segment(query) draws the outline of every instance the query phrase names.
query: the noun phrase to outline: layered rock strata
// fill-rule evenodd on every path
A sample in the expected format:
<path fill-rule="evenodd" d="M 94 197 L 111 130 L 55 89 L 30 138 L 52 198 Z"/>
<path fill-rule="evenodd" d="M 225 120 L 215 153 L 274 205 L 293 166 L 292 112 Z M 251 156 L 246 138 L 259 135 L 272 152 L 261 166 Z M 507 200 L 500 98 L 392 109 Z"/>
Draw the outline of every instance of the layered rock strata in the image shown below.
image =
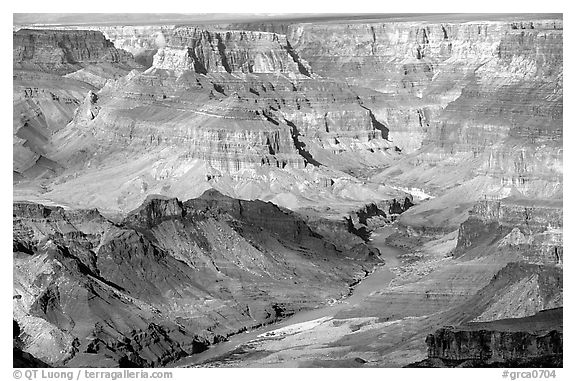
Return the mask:
<path fill-rule="evenodd" d="M 435 361 L 487 365 L 475 356 L 490 359 L 489 364 L 518 364 L 508 353 L 515 351 L 516 339 L 532 348 L 535 339 L 530 330 L 509 334 L 485 322 L 523 318 L 544 309 L 562 307 L 562 196 L 563 26 L 561 18 L 542 20 L 523 21 L 324 23 L 305 23 L 263 32 L 217 27 L 185 27 L 118 30 L 115 45 L 133 46 L 149 70 L 119 78 L 86 67 L 65 76 L 79 88 L 65 114 L 78 107 L 72 123 L 48 140 L 20 133 L 34 149 L 47 177 L 63 171 L 48 184 L 46 198 L 73 205 L 103 206 L 128 212 L 152 193 L 191 198 L 212 187 L 241 198 L 258 198 L 335 219 L 314 221 L 313 225 L 338 248 L 333 250 L 302 225 L 264 204 L 248 204 L 216 195 L 190 203 L 152 200 L 120 224 L 81 228 L 82 234 L 59 222 L 65 232 L 47 229 L 54 244 L 35 239 L 41 234 L 15 223 L 19 238 L 13 242 L 19 260 L 46 255 L 49 263 L 63 264 L 66 279 L 88 274 L 90 287 L 132 320 L 125 322 L 88 303 L 98 321 L 113 321 L 113 327 L 82 326 L 83 314 L 70 309 L 60 285 L 69 281 L 47 282 L 34 298 L 14 298 L 28 303 L 14 315 L 24 328 L 25 350 L 36 355 L 53 342 L 62 356 L 45 360 L 51 363 L 82 364 L 95 357 L 117 364 L 158 365 L 195 351 L 255 322 L 268 321 L 300 308 L 278 302 L 281 297 L 300 306 L 292 282 L 302 279 L 319 295 L 333 297 L 315 282 L 325 278 L 338 285 L 353 276 L 349 266 L 335 260 L 339 249 L 361 259 L 372 258 L 355 236 L 345 245 L 347 229 L 360 234 L 394 218 L 414 200 L 396 189 L 418 188 L 436 197 L 411 208 L 397 220 L 411 251 L 402 257 L 394 281 L 335 319 L 377 318 L 335 343 L 397 365 L 425 354 L 424 336 L 447 324 L 470 324 L 476 328 L 457 330 L 450 348 L 464 342 L 464 352 L 439 353 Z M 337 253 L 326 260 L 341 270 L 334 271 L 300 252 L 303 242 L 307 253 Z M 144 266 L 171 273 L 168 281 L 127 270 Z M 28 62 L 29 67 L 42 67 L 55 58 L 40 51 L 38 63 Z M 277 283 L 266 276 L 290 283 L 290 295 L 278 294 Z M 28 126 L 42 123 L 42 113 L 28 111 Z M 78 345 L 74 339 L 91 330 L 91 343 Z M 36 271 L 38 263 L 26 262 L 17 272 Z M 282 235 L 286 226 L 287 239 L 263 240 L 263 234 Z M 29 153 L 22 153 L 18 170 L 26 171 Z M 133 298 L 115 305 L 110 293 Z M 499 343 L 497 351 L 483 350 L 491 342 Z M 272 223 L 261 231 L 262 215 Z M 191 281 L 191 289 L 174 286 Z M 246 282 L 267 290 L 266 296 Z M 142 350 L 152 342 L 152 354 Z M 71 67 L 66 63 L 51 68 Z"/>
<path fill-rule="evenodd" d="M 109 80 L 119 78 L 138 66 L 129 53 L 118 49 L 98 31 L 38 30 L 21 29 L 13 33 L 13 66 L 14 70 L 13 101 L 14 114 L 13 129 L 13 146 L 14 150 L 13 167 L 16 180 L 27 178 L 50 177 L 62 171 L 62 166 L 46 157 L 53 148 L 49 142 L 52 134 L 66 126 L 72 118 L 76 109 L 85 97 L 87 92 L 100 88 Z"/>
<path fill-rule="evenodd" d="M 488 323 L 471 323 L 456 327 L 449 327 L 440 329 L 426 337 L 426 343 L 428 347 L 428 363 L 433 364 L 436 359 L 442 361 L 436 366 L 505 366 L 509 367 L 513 366 L 526 367 L 529 363 L 531 367 L 562 367 L 563 341 L 563 324 L 562 320 L 563 309 L 541 311 L 534 315 L 517 319 L 496 320 Z M 418 366 L 424 366 L 429 364 L 425 363 Z"/>
<path fill-rule="evenodd" d="M 562 101 L 563 97 L 562 38 L 562 20 L 543 21 L 522 26 L 515 23 L 496 23 L 486 26 L 491 31 L 483 34 L 484 27 L 478 26 L 480 33 L 472 34 L 474 24 L 462 24 L 457 27 L 469 31 L 471 38 L 481 38 L 491 42 L 475 65 L 466 69 L 459 88 L 440 111 L 423 117 L 422 149 L 376 177 L 383 180 L 395 173 L 398 182 L 427 185 L 427 189 L 442 193 L 451 188 L 461 187 L 460 193 L 469 193 L 467 200 L 461 194 L 460 200 L 472 203 L 485 195 L 503 197 L 518 193 L 529 198 L 560 198 L 562 193 Z M 432 92 L 444 77 L 445 73 L 440 70 L 426 88 Z M 455 68 L 473 58 L 469 57 L 464 62 L 452 57 L 446 62 Z M 446 208 L 449 199 L 434 201 Z M 482 47 L 480 42 L 466 50 L 473 54 L 475 47 Z"/>
<path fill-rule="evenodd" d="M 379 185 L 370 186 L 369 197 L 353 193 L 363 184 L 342 171 L 348 168 L 382 163 L 396 153 L 387 138 L 387 129 L 358 98 L 358 90 L 337 81 L 313 77 L 307 70 L 301 69 L 307 65 L 291 52 L 285 37 L 263 32 L 217 32 L 187 28 L 174 28 L 164 49 L 157 53 L 154 65 L 144 73 L 135 72 L 108 84 L 84 102 L 71 124 L 51 138 L 52 154 L 48 157 L 68 169 L 56 182 L 55 195 L 70 191 L 73 182 L 89 177 L 87 171 L 122 171 L 117 163 L 147 161 L 161 157 L 164 169 L 141 165 L 137 171 L 143 175 L 120 184 L 126 187 L 99 193 L 122 192 L 109 207 L 125 211 L 135 207 L 151 192 L 192 198 L 211 186 L 236 197 L 270 199 L 289 208 L 299 201 L 306 203 L 317 195 L 341 201 L 349 196 L 357 201 L 351 208 L 359 207 L 369 201 L 400 197 L 402 193 Z M 66 195 L 62 199 L 75 200 L 77 196 Z M 172 185 L 161 180 L 178 181 Z"/>
<path fill-rule="evenodd" d="M 196 28 L 179 27 L 173 30 L 167 38 L 167 48 L 159 50 L 154 59 L 154 67 L 162 68 L 166 65 L 170 66 L 171 56 L 176 53 L 174 49 L 185 48 L 188 69 L 203 73 L 215 73 L 219 72 L 238 73 L 299 73 L 305 75 L 310 75 L 308 64 L 304 61 L 300 60 L 297 53 L 293 51 L 285 36 L 274 33 L 255 31 L 212 31 Z"/>
<path fill-rule="evenodd" d="M 454 255 L 459 255 L 499 238 L 498 249 L 514 251 L 521 256 L 522 260 L 530 263 L 552 265 L 563 265 L 563 222 L 562 203 L 553 201 L 513 200 L 505 199 L 503 200 L 487 200 L 477 203 L 472 210 L 469 219 L 459 228 L 458 244 Z"/>
<path fill-rule="evenodd" d="M 66 74 L 78 70 L 88 64 L 105 62 L 109 63 L 130 65 L 132 56 L 126 52 L 115 48 L 113 43 L 105 38 L 102 33 L 95 31 L 42 30 L 21 29 L 13 33 L 14 44 L 13 55 L 13 61 L 15 68 L 30 69 Z"/>

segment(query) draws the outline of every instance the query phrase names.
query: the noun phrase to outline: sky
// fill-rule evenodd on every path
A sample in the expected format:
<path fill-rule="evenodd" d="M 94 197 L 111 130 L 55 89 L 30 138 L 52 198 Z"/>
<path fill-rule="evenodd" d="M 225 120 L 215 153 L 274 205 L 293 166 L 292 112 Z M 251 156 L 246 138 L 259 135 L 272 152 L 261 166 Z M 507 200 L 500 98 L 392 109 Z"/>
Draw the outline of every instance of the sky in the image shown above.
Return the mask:
<path fill-rule="evenodd" d="M 462 21 L 507 19 L 519 17 L 526 18 L 526 14 L 480 13 L 13 13 L 13 25 L 27 25 L 32 24 L 55 25 L 119 24 L 127 25 L 168 24 L 176 23 L 181 24 L 251 22 L 259 21 L 268 22 L 280 21 L 305 22 L 327 22 L 341 20 L 375 20 L 398 21 L 421 20 L 430 21 L 455 22 Z M 534 14 L 529 18 L 557 18 L 562 16 L 558 14 Z"/>

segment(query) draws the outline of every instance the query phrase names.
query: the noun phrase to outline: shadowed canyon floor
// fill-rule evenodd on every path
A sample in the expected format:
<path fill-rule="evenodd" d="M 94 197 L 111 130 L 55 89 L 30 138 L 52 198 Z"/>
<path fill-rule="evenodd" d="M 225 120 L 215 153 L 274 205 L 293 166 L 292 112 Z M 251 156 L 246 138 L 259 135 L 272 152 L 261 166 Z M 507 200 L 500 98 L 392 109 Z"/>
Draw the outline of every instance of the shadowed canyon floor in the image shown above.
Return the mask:
<path fill-rule="evenodd" d="M 13 35 L 13 226 L 15 361 L 55 366 L 384 367 L 417 366 L 561 366 L 563 286 L 563 28 L 562 15 L 489 15 L 336 17 L 190 23 L 83 23 L 79 25 L 15 25 Z"/>

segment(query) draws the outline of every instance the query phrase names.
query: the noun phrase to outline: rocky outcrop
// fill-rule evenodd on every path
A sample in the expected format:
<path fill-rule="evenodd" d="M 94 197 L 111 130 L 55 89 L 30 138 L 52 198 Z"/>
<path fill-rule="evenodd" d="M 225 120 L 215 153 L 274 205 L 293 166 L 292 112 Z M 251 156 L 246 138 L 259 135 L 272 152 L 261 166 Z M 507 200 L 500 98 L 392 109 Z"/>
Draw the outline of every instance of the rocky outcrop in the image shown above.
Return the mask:
<path fill-rule="evenodd" d="M 377 228 L 393 222 L 399 215 L 407 210 L 413 205 L 411 196 L 399 200 L 395 199 L 382 201 L 377 203 L 373 203 L 366 205 L 361 209 L 354 212 L 346 219 L 349 231 L 367 240 L 370 236 L 370 232 Z"/>
<path fill-rule="evenodd" d="M 44 368 L 49 367 L 47 364 L 28 353 L 21 350 L 21 345 L 22 345 L 20 337 L 21 331 L 19 324 L 13 319 L 13 368 Z"/>
<path fill-rule="evenodd" d="M 172 25 L 155 25 L 133 26 L 126 26 L 89 26 L 90 29 L 97 30 L 103 33 L 109 40 L 113 42 L 115 47 L 126 51 L 132 54 L 136 62 L 146 68 L 152 66 L 153 57 L 159 49 L 166 45 L 166 38 L 175 27 Z"/>
<path fill-rule="evenodd" d="M 563 232 L 562 203 L 551 201 L 537 201 L 504 199 L 502 200 L 486 200 L 478 202 L 473 208 L 467 221 L 461 225 L 455 255 L 460 255 L 465 252 L 470 252 L 473 248 L 481 247 L 486 251 L 486 245 L 491 244 L 497 240 L 494 250 L 501 252 L 517 253 L 526 262 L 541 264 L 563 265 Z"/>
<path fill-rule="evenodd" d="M 61 74 L 66 74 L 79 69 L 84 65 L 102 62 L 131 65 L 132 56 L 126 52 L 116 49 L 111 41 L 106 39 L 102 33 L 95 31 L 40 30 L 20 29 L 14 35 L 13 63 L 15 67 L 30 68 Z"/>
<path fill-rule="evenodd" d="M 165 365 L 183 356 L 204 350 L 210 344 L 249 327 L 271 322 L 278 318 L 347 294 L 349 286 L 380 260 L 359 247 L 346 251 L 310 230 L 304 221 L 270 203 L 233 199 L 211 190 L 198 199 L 181 202 L 176 199 L 151 198 L 120 223 L 110 222 L 96 210 L 68 210 L 31 203 L 14 203 L 14 317 L 21 329 L 22 350 L 51 365 L 68 366 L 104 365 L 109 366 L 156 366 Z M 305 280 L 307 284 L 306 290 L 294 286 Z"/>
<path fill-rule="evenodd" d="M 468 366 L 513 367 L 523 367 L 530 363 L 532 367 L 562 367 L 563 337 L 562 308 L 558 309 L 542 311 L 534 315 L 518 319 L 497 320 L 489 323 L 471 323 L 463 326 L 442 328 L 431 334 L 426 338 L 429 362 L 433 359 L 440 359 L 447 366 L 466 366 L 465 362 L 470 362 Z M 425 362 L 419 366 L 425 366 L 429 364 Z"/>
<path fill-rule="evenodd" d="M 113 199 L 128 201 L 112 205 L 126 211 L 135 207 L 150 193 L 193 198 L 209 187 L 216 186 L 222 191 L 238 197 L 271 199 L 277 195 L 292 194 L 303 202 L 312 197 L 333 191 L 345 193 L 343 187 L 360 186 L 352 177 L 330 168 L 345 169 L 362 165 L 376 165 L 386 160 L 393 148 L 386 138 L 386 127 L 377 121 L 371 111 L 359 103 L 354 90 L 335 81 L 310 78 L 297 73 L 295 78 L 285 75 L 263 74 L 197 73 L 192 70 L 185 70 L 179 73 L 153 67 L 145 73 L 132 73 L 114 83 L 110 83 L 97 93 L 97 101 L 90 111 L 80 111 L 70 125 L 52 137 L 53 150 L 49 157 L 67 168 L 72 177 L 81 180 L 93 166 L 112 168 L 125 161 L 135 163 L 147 156 L 162 156 L 163 170 L 148 167 L 134 186 L 126 182 L 114 185 L 108 192 L 123 192 L 122 186 L 131 188 Z M 388 198 L 390 190 L 370 193 L 376 196 L 371 201 Z M 346 197 L 358 198 L 350 188 Z M 176 187 L 164 180 L 183 182 Z M 285 207 L 295 203 L 291 200 L 285 200 Z M 341 186 L 332 187 L 342 178 Z M 152 165 L 157 168 L 159 161 L 155 160 Z M 365 204 L 363 195 L 358 203 Z M 88 120 L 84 114 L 96 117 Z"/>
<path fill-rule="evenodd" d="M 533 20 L 530 28 L 519 29 L 515 23 L 506 21 L 454 23 L 415 22 L 299 24 L 289 26 L 288 39 L 296 51 L 322 76 L 344 79 L 349 82 L 397 96 L 409 96 L 402 102 L 407 103 L 411 97 L 421 98 L 423 102 L 414 104 L 411 110 L 405 110 L 404 114 L 420 115 L 420 123 L 406 126 L 387 120 L 392 127 L 392 134 L 400 147 L 405 147 L 409 139 L 418 138 L 421 131 L 433 139 L 429 116 L 458 98 L 476 102 L 478 98 L 467 97 L 465 88 L 470 82 L 470 76 L 484 76 L 484 83 L 490 81 L 491 92 L 499 81 L 504 85 L 504 89 L 520 79 L 508 74 L 532 70 L 535 77 L 546 77 L 554 79 L 561 67 L 562 20 Z M 455 104 L 453 110 L 463 115 L 459 105 Z M 476 103 L 477 109 L 490 111 Z M 516 97 L 506 101 L 516 103 Z M 495 67 L 489 73 L 487 67 Z M 531 54 L 536 49 L 541 53 Z M 455 132 L 455 137 L 463 135 Z"/>
<path fill-rule="evenodd" d="M 52 163 L 46 156 L 50 150 L 49 138 L 54 132 L 64 127 L 72 118 L 76 109 L 87 92 L 95 88 L 91 85 L 78 81 L 40 72 L 14 71 L 13 103 L 14 118 L 13 123 L 13 169 L 19 174 L 25 177 L 41 177 L 45 174 L 53 175 L 63 168 L 56 163 Z"/>
<path fill-rule="evenodd" d="M 461 321 L 472 322 L 488 322 L 496 320 L 518 318 L 534 315 L 541 310 L 559 308 L 563 306 L 563 280 L 562 269 L 556 266 L 544 265 L 536 265 L 523 262 L 511 262 L 495 274 L 488 284 L 469 300 L 461 306 L 458 313 L 455 308 L 452 312 L 460 315 Z"/>
<path fill-rule="evenodd" d="M 306 62 L 301 61 L 291 48 L 285 36 L 273 33 L 254 31 L 212 31 L 196 28 L 179 27 L 173 30 L 167 38 L 167 48 L 160 49 L 155 56 L 153 66 L 157 68 L 178 70 L 182 70 L 182 63 L 189 70 L 193 70 L 200 73 L 297 73 L 310 76 L 309 68 Z"/>
<path fill-rule="evenodd" d="M 14 149 L 13 166 L 19 178 L 33 178 L 52 177 L 63 170 L 62 166 L 46 157 L 53 148 L 49 142 L 50 136 L 67 125 L 73 117 L 76 109 L 82 102 L 88 92 L 92 92 L 101 87 L 109 80 L 114 80 L 128 73 L 130 69 L 138 67 L 129 53 L 119 50 L 99 32 L 83 30 L 35 30 L 21 29 L 13 33 L 13 52 L 14 84 L 13 88 L 14 130 L 13 143 Z"/>
<path fill-rule="evenodd" d="M 500 22 L 478 25 L 468 23 L 455 25 L 452 34 L 446 28 L 448 43 L 455 30 L 468 31 L 467 38 L 476 42 L 458 53 L 468 58 L 461 60 L 457 54 L 434 66 L 434 75 L 422 95 L 422 101 L 429 103 L 440 94 L 453 94 L 452 98 L 446 100 L 441 110 L 429 110 L 421 115 L 421 150 L 397 166 L 392 166 L 377 177 L 383 180 L 396 172 L 403 182 L 425 184 L 444 193 L 448 189 L 462 185 L 465 180 L 470 182 L 462 192 L 469 192 L 472 203 L 487 194 L 502 197 L 519 193 L 528 198 L 560 198 L 562 178 L 562 118 L 563 79 L 562 56 L 562 20 L 532 22 L 534 27 L 521 29 L 514 22 Z M 441 83 L 451 77 L 453 86 Z M 420 61 L 435 59 L 430 55 L 425 55 Z M 473 180 L 485 177 L 483 183 Z M 441 206 L 446 209 L 448 200 Z"/>

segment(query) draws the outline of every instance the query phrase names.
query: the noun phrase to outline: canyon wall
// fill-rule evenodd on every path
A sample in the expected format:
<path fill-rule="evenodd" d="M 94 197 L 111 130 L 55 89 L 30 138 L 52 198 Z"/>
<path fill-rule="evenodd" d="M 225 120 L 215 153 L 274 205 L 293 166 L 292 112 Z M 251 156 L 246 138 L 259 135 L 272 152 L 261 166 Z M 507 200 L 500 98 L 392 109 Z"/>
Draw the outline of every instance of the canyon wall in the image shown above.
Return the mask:
<path fill-rule="evenodd" d="M 174 49 L 184 49 L 187 54 L 187 58 L 192 65 L 186 68 L 202 73 L 216 73 L 220 72 L 237 73 L 300 73 L 306 75 L 310 75 L 306 62 L 300 60 L 297 55 L 291 48 L 285 36 L 272 33 L 256 31 L 212 31 L 196 28 L 179 27 L 173 30 L 166 42 L 168 49 L 161 49 L 155 56 L 153 66 L 161 68 L 171 55 L 175 54 Z"/>
<path fill-rule="evenodd" d="M 166 46 L 156 53 L 153 66 L 144 72 L 133 71 L 121 78 L 108 82 L 97 92 L 87 97 L 69 125 L 52 136 L 50 159 L 66 168 L 62 182 L 89 180 L 91 168 L 116 168 L 120 162 L 151 161 L 153 156 L 160 156 L 166 171 L 160 175 L 154 167 L 141 168 L 144 176 L 121 188 L 116 183 L 96 197 L 107 197 L 107 206 L 125 211 L 134 208 L 151 192 L 181 197 L 195 197 L 211 186 L 236 197 L 272 199 L 289 207 L 300 201 L 310 203 L 312 198 L 326 194 L 335 200 L 352 196 L 358 202 L 352 207 L 361 206 L 368 196 L 354 196 L 352 192 L 362 184 L 342 171 L 352 167 L 381 164 L 396 152 L 387 138 L 387 129 L 359 99 L 355 89 L 338 81 L 314 76 L 291 49 L 285 37 L 267 32 L 232 32 L 200 30 L 196 28 L 177 27 L 166 38 Z M 70 201 L 86 202 L 85 195 L 69 194 L 71 188 L 87 189 L 58 182 L 53 192 Z M 378 200 L 400 197 L 401 192 L 377 184 L 368 194 Z M 183 182 L 174 187 L 164 180 Z M 125 194 L 110 196 L 111 191 Z M 88 206 L 102 206 L 90 202 Z"/>
<path fill-rule="evenodd" d="M 468 366 L 494 366 L 498 364 L 511 367 L 548 367 L 551 363 L 556 367 L 562 367 L 563 341 L 562 316 L 562 308 L 543 311 L 531 316 L 519 319 L 498 320 L 488 323 L 472 323 L 457 327 L 449 327 L 440 329 L 426 337 L 426 343 L 428 347 L 428 361 L 435 359 L 441 360 L 444 366 L 466 366 L 465 362 L 469 362 Z"/>
<path fill-rule="evenodd" d="M 33 30 L 21 29 L 13 34 L 14 45 L 13 54 L 13 62 L 15 67 L 27 69 L 31 68 L 46 71 L 66 74 L 82 68 L 81 64 L 86 64 L 104 62 L 129 64 L 132 57 L 125 51 L 116 49 L 113 43 L 104 37 L 102 33 L 95 31 L 42 30 Z"/>
<path fill-rule="evenodd" d="M 160 120 L 126 109 L 136 102 L 157 108 L 156 115 L 167 115 L 167 108 L 175 109 L 173 121 L 189 118 L 193 121 L 179 128 L 185 136 L 194 136 L 195 147 L 178 154 L 207 162 L 209 168 L 198 175 L 213 183 L 229 174 L 241 181 L 255 180 L 255 175 L 240 172 L 270 165 L 282 169 L 327 166 L 341 171 L 388 166 L 371 181 L 412 186 L 425 183 L 428 190 L 442 192 L 471 179 L 484 176 L 490 179 L 474 191 L 474 198 L 486 194 L 509 194 L 517 191 L 526 196 L 558 197 L 561 193 L 562 149 L 557 143 L 561 137 L 562 87 L 562 20 L 536 19 L 524 22 L 514 21 L 433 22 L 305 23 L 287 25 L 285 34 L 254 25 L 239 30 L 229 25 L 92 27 L 103 31 L 115 44 L 131 51 L 155 52 L 148 72 L 129 76 L 99 93 L 102 111 L 90 128 L 75 126 L 53 139 L 56 146 L 47 158 L 62 166 L 78 162 L 78 155 L 68 156 L 64 141 L 91 130 L 101 134 L 89 143 L 107 146 L 114 135 L 138 150 L 138 133 L 153 137 L 144 145 L 162 146 Z M 198 144 L 215 136 L 223 137 L 223 144 L 211 145 Z M 92 155 L 90 146 L 74 148 L 87 158 Z M 233 120 L 237 130 L 232 135 L 224 125 Z M 240 131 L 253 129 L 269 131 L 255 134 Z M 167 143 L 190 141 L 182 136 Z M 236 195 L 244 196 L 235 183 Z M 325 176 L 325 182 L 333 181 L 334 176 Z M 231 187 L 222 183 L 221 190 Z"/>
<path fill-rule="evenodd" d="M 527 120 L 534 114 L 543 117 L 536 125 L 561 115 L 561 102 L 556 102 L 561 93 L 562 55 L 562 20 L 535 20 L 528 22 L 488 22 L 428 23 L 424 22 L 335 24 L 299 24 L 290 26 L 287 36 L 295 51 L 313 67 L 315 72 L 323 76 L 337 78 L 393 96 L 404 111 L 403 121 L 414 120 L 409 123 L 394 123 L 394 116 L 389 114 L 392 140 L 401 148 L 407 147 L 411 151 L 430 140 L 444 144 L 447 137 L 436 129 L 444 128 L 455 138 L 465 139 L 467 134 L 484 148 L 490 145 L 474 136 L 490 136 L 495 128 L 472 122 L 467 114 L 471 112 L 481 113 L 483 119 L 504 120 L 503 116 L 494 113 L 516 113 L 514 108 L 523 107 L 528 113 L 517 113 Z M 457 100 L 449 109 L 455 111 L 443 113 L 441 120 L 453 123 L 449 128 L 435 121 L 438 111 Z M 536 91 L 554 93 L 544 104 L 535 106 L 543 98 Z M 524 82 L 525 74 L 543 85 Z M 461 121 L 472 124 L 461 133 Z M 412 109 L 405 107 L 410 102 L 415 103 Z M 389 113 L 384 106 L 380 113 Z M 481 103 L 490 101 L 490 106 Z M 523 126 L 519 119 L 517 126 Z"/>
<path fill-rule="evenodd" d="M 79 367 L 88 366 L 163 366 L 180 357 L 204 350 L 208 345 L 224 340 L 226 336 L 282 317 L 348 293 L 348 287 L 380 260 L 362 243 L 344 253 L 338 246 L 311 231 L 304 221 L 270 203 L 232 199 L 215 191 L 208 191 L 200 198 L 184 202 L 174 199 L 150 199 L 119 223 L 110 222 L 96 210 L 68 210 L 31 203 L 15 203 L 13 224 L 14 278 L 14 318 L 20 328 L 19 349 L 51 365 Z M 296 286 L 306 282 L 306 288 Z M 315 297 L 308 295 L 313 288 Z"/>
<path fill-rule="evenodd" d="M 496 200 L 487 200 L 476 203 L 467 221 L 461 225 L 458 235 L 458 243 L 454 255 L 461 255 L 478 247 L 484 248 L 498 238 L 497 250 L 503 252 L 507 250 L 516 252 L 521 256 L 523 261 L 536 264 L 563 265 L 563 211 L 561 202 L 536 203 L 522 202 L 506 199 L 500 201 Z"/>
<path fill-rule="evenodd" d="M 15 179 L 51 177 L 63 170 L 62 166 L 47 157 L 52 149 L 49 142 L 52 134 L 66 126 L 73 117 L 75 111 L 89 91 L 93 91 L 101 87 L 109 80 L 119 78 L 138 66 L 129 53 L 115 48 L 112 42 L 106 39 L 102 33 L 95 31 L 42 30 L 21 29 L 13 33 L 13 107 L 14 111 L 13 132 L 13 166 Z"/>

